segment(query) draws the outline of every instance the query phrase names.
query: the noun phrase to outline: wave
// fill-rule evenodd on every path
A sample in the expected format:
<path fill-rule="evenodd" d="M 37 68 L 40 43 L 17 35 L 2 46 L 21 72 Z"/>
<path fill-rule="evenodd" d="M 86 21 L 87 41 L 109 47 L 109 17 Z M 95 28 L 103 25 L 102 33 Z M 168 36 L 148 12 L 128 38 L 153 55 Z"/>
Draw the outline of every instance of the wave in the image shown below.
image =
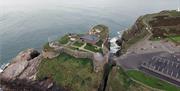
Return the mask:
<path fill-rule="evenodd" d="M 0 68 L 0 73 L 4 72 L 2 71 L 11 63 L 4 63 Z"/>

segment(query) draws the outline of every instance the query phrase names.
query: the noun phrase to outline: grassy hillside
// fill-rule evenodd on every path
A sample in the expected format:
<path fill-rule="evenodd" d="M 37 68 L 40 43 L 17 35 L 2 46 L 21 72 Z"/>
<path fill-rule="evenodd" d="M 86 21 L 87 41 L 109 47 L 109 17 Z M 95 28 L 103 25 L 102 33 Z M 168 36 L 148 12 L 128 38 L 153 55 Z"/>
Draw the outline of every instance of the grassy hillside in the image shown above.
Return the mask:
<path fill-rule="evenodd" d="M 140 16 L 142 17 L 139 17 L 133 26 L 129 29 L 125 31 L 124 32 L 122 35 L 122 42 L 123 40 L 122 45 L 122 52 L 126 52 L 126 51 L 129 47 L 145 37 L 145 36 L 149 35 L 149 33 L 146 29 L 146 24 L 145 26 L 144 21 L 145 17 L 144 16 Z"/>
<path fill-rule="evenodd" d="M 98 87 L 102 77 L 102 73 L 101 72 L 97 73 L 93 72 L 92 64 L 91 60 L 87 59 L 78 59 L 73 57 L 66 54 L 62 54 L 56 58 L 49 60 L 51 59 L 44 59 L 40 65 L 38 75 L 37 73 L 38 79 L 41 79 L 48 76 L 49 77 L 50 77 L 59 85 L 68 88 L 73 90 L 71 91 L 96 91 L 96 90 Z"/>
<path fill-rule="evenodd" d="M 128 76 L 129 76 L 138 81 L 142 82 L 142 83 L 154 88 L 155 88 L 167 91 L 180 91 L 180 88 L 177 87 L 173 85 L 161 80 L 151 76 L 145 74 L 139 71 L 133 70 L 131 70 L 127 72 Z"/>
<path fill-rule="evenodd" d="M 148 19 L 146 21 L 152 28 L 152 30 L 151 30 L 153 34 L 152 39 L 154 38 L 157 39 L 157 38 L 161 39 L 168 38 L 172 39 L 172 41 L 178 44 L 180 44 L 180 39 L 177 37 L 180 37 L 180 12 L 178 12 L 174 10 L 172 11 L 161 11 L 163 12 L 148 15 Z"/>
<path fill-rule="evenodd" d="M 163 11 L 158 13 L 148 14 L 145 15 L 138 18 L 134 25 L 128 30 L 123 33 L 122 38 L 123 41 L 122 46 L 123 50 L 122 51 L 126 52 L 127 49 L 132 45 L 138 41 L 143 38 L 147 35 L 151 35 L 150 34 L 147 30 L 149 30 L 151 31 L 153 35 L 152 34 L 151 40 L 157 40 L 164 39 L 166 38 L 171 40 L 175 43 L 179 45 L 180 43 L 180 38 L 179 40 L 180 34 L 180 12 L 178 12 L 174 10 L 170 11 Z M 173 36 L 174 38 L 171 37 Z"/>
<path fill-rule="evenodd" d="M 106 91 L 152 91 L 152 90 L 148 88 L 143 86 L 143 85 L 138 84 L 132 80 L 130 78 L 126 73 L 127 72 L 124 72 L 122 68 L 116 67 L 114 67 L 111 72 L 109 76 L 109 79 L 107 85 Z"/>

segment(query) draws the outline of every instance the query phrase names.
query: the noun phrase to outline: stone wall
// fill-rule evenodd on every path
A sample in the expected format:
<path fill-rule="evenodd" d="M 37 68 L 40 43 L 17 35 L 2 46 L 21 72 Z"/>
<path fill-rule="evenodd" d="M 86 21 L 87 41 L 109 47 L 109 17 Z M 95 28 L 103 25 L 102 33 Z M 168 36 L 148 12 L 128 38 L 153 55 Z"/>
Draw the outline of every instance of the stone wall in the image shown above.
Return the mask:
<path fill-rule="evenodd" d="M 105 54 L 109 53 L 109 48 L 108 47 L 110 46 L 108 42 L 108 38 L 105 39 L 107 40 L 104 40 L 102 48 L 103 52 L 103 54 Z"/>
<path fill-rule="evenodd" d="M 56 50 L 54 51 L 49 51 L 51 52 L 45 51 L 47 52 L 43 51 L 43 54 L 44 58 L 48 58 L 51 59 L 56 57 L 62 54 L 63 53 L 65 53 L 72 56 L 76 58 L 87 58 L 92 60 L 93 64 L 93 68 L 95 72 L 102 71 L 104 66 L 104 64 L 108 62 L 107 55 L 105 55 L 103 56 L 102 54 L 98 53 L 85 52 L 83 51 L 73 50 L 69 48 L 65 47 L 59 47 L 54 49 Z M 106 49 L 108 48 L 104 47 L 106 51 L 108 50 Z M 108 53 L 107 51 L 106 53 Z"/>
<path fill-rule="evenodd" d="M 56 57 L 59 56 L 60 53 L 59 53 L 55 51 L 44 51 L 43 49 L 42 54 L 44 58 L 48 58 L 51 59 Z"/>
<path fill-rule="evenodd" d="M 107 53 L 108 53 L 110 52 L 106 52 L 106 55 L 103 56 L 101 53 L 96 53 L 86 52 L 75 50 L 73 50 L 68 48 L 64 48 L 60 50 L 59 51 L 59 52 L 64 53 L 66 53 L 70 55 L 75 57 L 76 58 L 87 58 L 92 60 L 93 62 L 93 68 L 95 72 L 98 72 L 103 70 L 104 64 L 108 62 L 108 57 Z M 104 47 L 106 51 L 108 50 L 106 49 L 108 48 Z"/>
<path fill-rule="evenodd" d="M 70 55 L 76 58 L 84 58 L 93 59 L 93 53 L 80 51 L 76 50 L 73 50 L 69 48 L 63 47 L 65 48 L 61 48 L 59 51 L 58 49 L 59 53 L 65 53 Z"/>

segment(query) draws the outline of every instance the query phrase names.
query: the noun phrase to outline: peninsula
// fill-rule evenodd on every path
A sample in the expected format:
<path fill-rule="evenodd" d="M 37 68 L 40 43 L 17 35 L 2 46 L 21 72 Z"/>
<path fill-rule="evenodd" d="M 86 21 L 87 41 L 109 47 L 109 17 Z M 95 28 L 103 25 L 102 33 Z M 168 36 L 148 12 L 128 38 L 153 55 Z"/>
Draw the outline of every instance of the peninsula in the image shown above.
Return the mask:
<path fill-rule="evenodd" d="M 62 37 L 55 40 L 49 41 L 44 45 L 41 53 L 32 48 L 23 51 L 19 53 L 16 57 L 12 59 L 11 63 L 6 67 L 3 70 L 0 74 L 0 86 L 4 91 L 8 90 L 9 91 L 13 90 L 24 91 L 157 91 L 161 90 L 170 91 L 180 91 L 180 22 L 180 12 L 173 10 L 170 11 L 162 11 L 158 13 L 143 15 L 145 16 L 140 16 L 132 27 L 125 31 L 119 39 L 115 41 L 120 48 L 120 50 L 115 53 L 110 53 L 111 45 L 109 35 L 110 31 L 107 26 L 103 25 L 97 25 L 91 28 L 87 33 L 83 34 L 79 34 L 73 33 L 67 34 Z"/>

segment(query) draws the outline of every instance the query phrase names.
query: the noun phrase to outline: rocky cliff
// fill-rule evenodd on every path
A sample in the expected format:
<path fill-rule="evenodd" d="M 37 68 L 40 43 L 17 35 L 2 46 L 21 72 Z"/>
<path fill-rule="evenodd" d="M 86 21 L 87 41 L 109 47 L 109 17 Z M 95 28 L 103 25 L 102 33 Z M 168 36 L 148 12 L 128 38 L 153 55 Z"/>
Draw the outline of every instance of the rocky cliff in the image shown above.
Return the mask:
<path fill-rule="evenodd" d="M 42 80 L 43 81 L 36 81 L 36 74 L 38 70 L 38 67 L 43 57 L 42 56 L 39 52 L 33 49 L 28 49 L 26 50 L 21 52 L 14 58 L 12 60 L 10 64 L 4 70 L 0 75 L 0 84 L 2 85 L 2 89 L 6 91 L 12 91 L 16 90 L 21 91 L 21 90 L 26 91 L 43 91 L 47 90 L 51 87 L 53 86 L 53 82 L 47 78 Z"/>
<path fill-rule="evenodd" d="M 179 38 L 180 32 L 180 13 L 174 10 L 169 10 L 171 11 L 162 11 L 158 13 L 148 14 L 141 16 L 137 19 L 133 26 L 126 31 L 122 34 L 122 38 L 116 42 L 120 45 L 122 46 L 122 52 L 124 53 L 130 46 L 138 41 L 148 35 L 152 35 L 150 39 L 169 39 L 176 43 L 176 44 L 180 44 L 179 40 L 175 40 Z"/>

